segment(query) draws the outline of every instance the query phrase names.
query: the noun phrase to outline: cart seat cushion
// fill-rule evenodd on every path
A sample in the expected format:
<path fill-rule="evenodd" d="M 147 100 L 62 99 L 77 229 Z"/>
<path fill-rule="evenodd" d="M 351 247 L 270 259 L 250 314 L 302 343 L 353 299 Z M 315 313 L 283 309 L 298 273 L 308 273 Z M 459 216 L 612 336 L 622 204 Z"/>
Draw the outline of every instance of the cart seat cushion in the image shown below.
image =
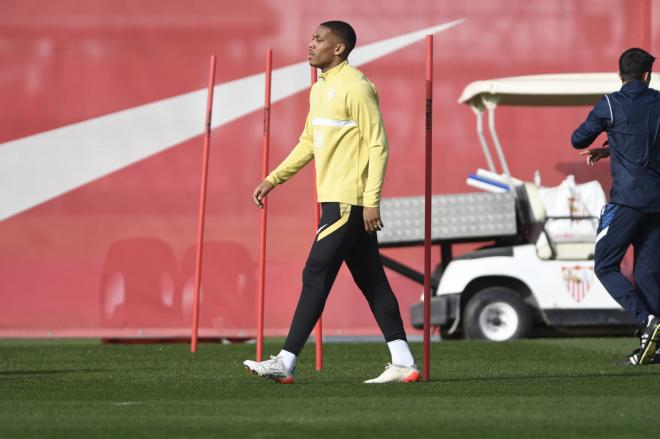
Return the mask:
<path fill-rule="evenodd" d="M 556 258 L 558 260 L 591 260 L 594 258 L 595 246 L 595 242 L 586 242 L 579 241 L 575 242 L 555 242 Z M 538 257 L 545 260 L 552 259 L 552 251 L 544 235 L 541 235 L 541 237 L 538 241 L 536 247 Z"/>

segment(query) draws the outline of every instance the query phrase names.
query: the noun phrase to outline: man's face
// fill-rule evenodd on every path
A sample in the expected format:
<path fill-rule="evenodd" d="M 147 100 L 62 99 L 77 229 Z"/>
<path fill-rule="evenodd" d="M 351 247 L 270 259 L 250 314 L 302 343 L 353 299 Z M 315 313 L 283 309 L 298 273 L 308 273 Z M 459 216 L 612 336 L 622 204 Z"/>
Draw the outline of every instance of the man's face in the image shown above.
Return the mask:
<path fill-rule="evenodd" d="M 329 67 L 338 62 L 339 55 L 343 52 L 344 46 L 327 27 L 319 26 L 315 31 L 308 46 L 309 52 L 308 60 L 311 66 L 324 70 Z"/>

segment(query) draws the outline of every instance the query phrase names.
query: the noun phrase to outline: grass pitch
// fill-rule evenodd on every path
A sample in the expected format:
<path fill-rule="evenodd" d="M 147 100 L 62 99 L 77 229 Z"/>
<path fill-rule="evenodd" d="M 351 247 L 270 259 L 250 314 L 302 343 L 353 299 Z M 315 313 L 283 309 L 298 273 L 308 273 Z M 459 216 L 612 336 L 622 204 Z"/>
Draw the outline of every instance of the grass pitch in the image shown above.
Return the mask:
<path fill-rule="evenodd" d="M 0 341 L 0 438 L 34 438 L 351 438 L 592 438 L 657 437 L 656 405 L 660 387 L 660 366 L 632 367 L 615 366 L 614 362 L 637 345 L 633 338 L 528 340 L 497 344 L 484 342 L 449 341 L 432 344 L 431 382 L 405 385 L 367 385 L 360 382 L 378 375 L 389 358 L 385 344 L 325 344 L 323 372 L 314 371 L 313 345 L 309 344 L 299 362 L 295 385 L 280 385 L 243 372 L 241 361 L 254 357 L 254 345 L 201 344 L 197 354 L 190 354 L 188 345 L 102 345 L 96 341 Z M 268 342 L 264 352 L 278 353 L 280 342 Z M 413 344 L 414 355 L 421 362 L 421 344 Z"/>

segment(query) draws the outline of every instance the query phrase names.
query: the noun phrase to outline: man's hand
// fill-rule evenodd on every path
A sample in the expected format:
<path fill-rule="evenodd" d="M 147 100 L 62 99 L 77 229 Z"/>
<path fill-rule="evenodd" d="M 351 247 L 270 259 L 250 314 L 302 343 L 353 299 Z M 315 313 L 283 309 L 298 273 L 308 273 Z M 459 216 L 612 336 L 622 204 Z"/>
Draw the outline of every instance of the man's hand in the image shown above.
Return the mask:
<path fill-rule="evenodd" d="M 598 161 L 602 159 L 610 156 L 609 147 L 604 147 L 600 148 L 594 148 L 580 153 L 580 155 L 587 155 L 587 165 L 592 166 Z"/>
<path fill-rule="evenodd" d="M 381 220 L 379 207 L 366 207 L 366 205 L 363 209 L 363 217 L 365 229 L 367 232 L 372 233 L 377 231 L 383 228 L 384 226 Z"/>
<path fill-rule="evenodd" d="M 256 187 L 253 193 L 253 200 L 256 206 L 263 209 L 263 205 L 262 201 L 265 196 L 275 187 L 269 180 L 264 180 Z"/>

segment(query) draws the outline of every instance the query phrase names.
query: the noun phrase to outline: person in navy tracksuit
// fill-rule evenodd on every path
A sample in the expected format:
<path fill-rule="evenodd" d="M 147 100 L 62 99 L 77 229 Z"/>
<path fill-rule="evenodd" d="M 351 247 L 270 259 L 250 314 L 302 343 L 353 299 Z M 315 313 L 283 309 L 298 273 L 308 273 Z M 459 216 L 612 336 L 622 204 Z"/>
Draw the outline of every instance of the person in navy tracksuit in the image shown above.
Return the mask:
<path fill-rule="evenodd" d="M 630 48 L 619 57 L 619 75 L 623 83 L 620 91 L 604 96 L 594 107 L 585 121 L 572 134 L 571 141 L 574 148 L 581 149 L 589 147 L 600 133 L 606 131 L 608 139 L 603 148 L 594 148 L 583 153 L 590 165 L 603 158 L 610 157 L 612 180 L 610 201 L 603 209 L 596 239 L 595 258 L 595 273 L 610 294 L 634 319 L 640 326 L 640 346 L 626 359 L 626 363 L 635 365 L 660 362 L 660 355 L 656 356 L 656 346 L 660 333 L 660 92 L 649 88 L 654 57 L 642 49 Z M 634 249 L 634 286 L 621 274 L 620 264 L 630 244 Z"/>

